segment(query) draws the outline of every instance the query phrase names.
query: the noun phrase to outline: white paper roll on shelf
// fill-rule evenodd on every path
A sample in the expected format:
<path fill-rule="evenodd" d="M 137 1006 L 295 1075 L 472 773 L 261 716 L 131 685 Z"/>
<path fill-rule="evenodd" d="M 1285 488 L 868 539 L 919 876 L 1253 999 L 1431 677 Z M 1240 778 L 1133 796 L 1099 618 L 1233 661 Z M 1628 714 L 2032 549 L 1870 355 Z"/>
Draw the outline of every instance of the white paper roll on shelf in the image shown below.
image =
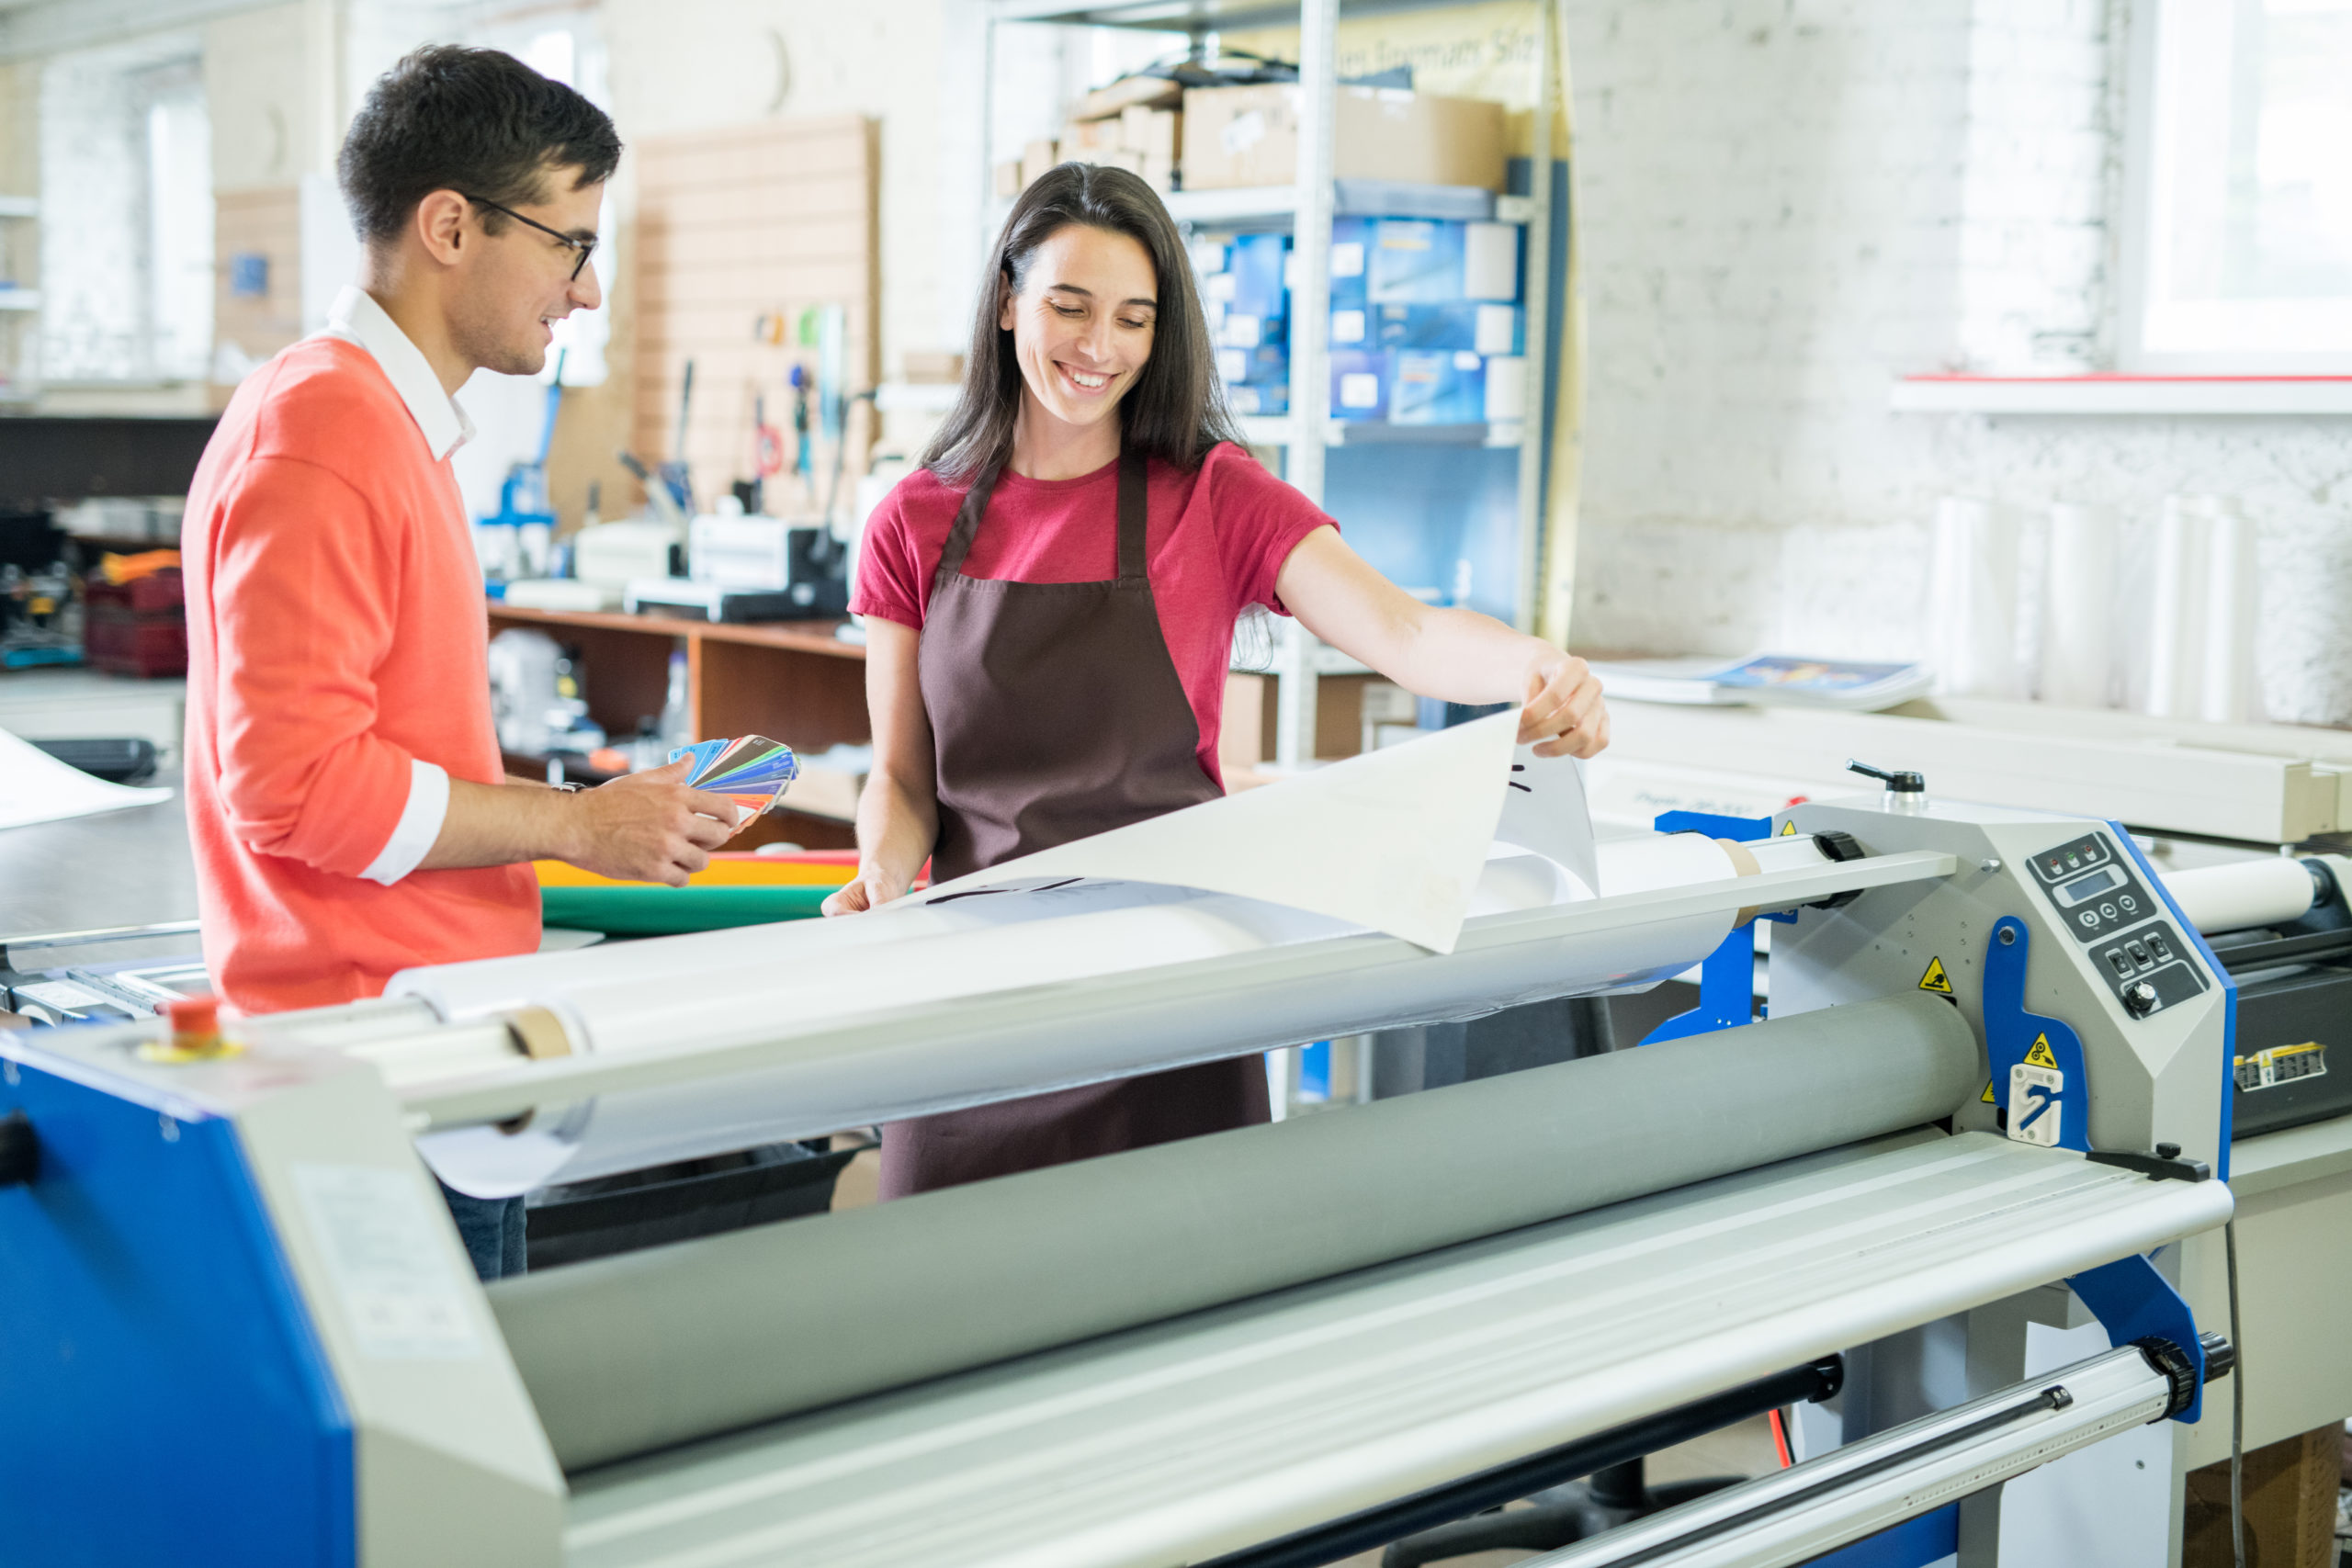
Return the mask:
<path fill-rule="evenodd" d="M 2215 498 L 2207 503 L 2206 573 L 2204 582 L 2202 695 L 2198 716 L 2211 722 L 2245 724 L 2262 717 L 2256 666 L 2259 601 L 2255 527 L 2233 502 Z"/>
<path fill-rule="evenodd" d="M 1937 672 L 1937 692 L 1953 694 L 2017 699 L 2026 694 L 2018 652 L 2020 518 L 2013 509 L 1983 500 L 1950 496 L 1939 502 L 1935 521 L 1929 583 L 1930 657 Z"/>
<path fill-rule="evenodd" d="M 2320 890 L 2312 871 L 2301 860 L 2281 856 L 2193 869 L 2165 874 L 2161 880 L 2188 922 L 2200 932 L 2209 933 L 2267 927 L 2299 919 L 2312 908 Z"/>
<path fill-rule="evenodd" d="M 2064 706 L 2098 707 L 2111 705 L 2116 668 L 2114 607 L 2117 581 L 2119 525 L 2116 516 L 2104 509 L 2061 503 L 2050 509 L 2048 561 L 2044 574 L 2038 695 L 2043 702 Z"/>
<path fill-rule="evenodd" d="M 2149 655 L 2145 711 L 2154 717 L 2197 718 L 2203 708 L 2206 649 L 2206 582 L 2210 511 L 2204 498 L 2166 497 L 2157 527 L 2154 550 L 2152 592 L 2147 608 Z"/>

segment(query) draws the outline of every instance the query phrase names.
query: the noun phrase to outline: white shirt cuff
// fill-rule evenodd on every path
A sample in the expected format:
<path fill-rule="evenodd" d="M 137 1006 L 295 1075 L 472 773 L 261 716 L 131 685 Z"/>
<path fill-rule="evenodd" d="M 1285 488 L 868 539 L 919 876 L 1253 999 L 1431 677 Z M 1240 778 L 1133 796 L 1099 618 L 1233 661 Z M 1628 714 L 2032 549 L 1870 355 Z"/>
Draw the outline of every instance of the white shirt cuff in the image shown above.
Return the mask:
<path fill-rule="evenodd" d="M 449 796 L 448 776 L 441 767 L 413 758 L 411 785 L 401 816 L 374 862 L 361 874 L 362 877 L 390 887 L 416 869 L 435 842 L 446 818 Z"/>

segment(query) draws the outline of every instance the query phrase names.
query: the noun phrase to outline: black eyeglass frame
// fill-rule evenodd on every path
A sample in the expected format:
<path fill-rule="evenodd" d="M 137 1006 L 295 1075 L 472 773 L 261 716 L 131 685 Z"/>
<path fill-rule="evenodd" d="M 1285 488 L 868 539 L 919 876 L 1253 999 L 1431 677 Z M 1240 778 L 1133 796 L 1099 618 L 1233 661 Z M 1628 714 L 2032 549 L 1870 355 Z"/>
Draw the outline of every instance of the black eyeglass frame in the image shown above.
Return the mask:
<path fill-rule="evenodd" d="M 486 198 L 466 195 L 466 200 L 501 213 L 530 228 L 548 235 L 565 246 L 578 252 L 578 256 L 570 276 L 575 281 L 584 269 L 598 245 L 600 240 L 594 236 L 584 241 L 556 230 Z"/>

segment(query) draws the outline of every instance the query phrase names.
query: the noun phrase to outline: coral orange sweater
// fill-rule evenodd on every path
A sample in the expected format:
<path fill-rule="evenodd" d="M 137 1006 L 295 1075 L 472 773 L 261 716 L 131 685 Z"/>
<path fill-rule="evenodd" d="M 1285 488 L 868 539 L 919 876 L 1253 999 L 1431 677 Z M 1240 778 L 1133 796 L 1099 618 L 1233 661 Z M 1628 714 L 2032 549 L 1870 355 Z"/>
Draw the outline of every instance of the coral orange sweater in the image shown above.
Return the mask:
<path fill-rule="evenodd" d="M 223 999 L 247 1013 L 327 1004 L 378 995 L 391 974 L 410 965 L 532 952 L 539 938 L 539 898 L 530 865 L 413 872 L 387 886 L 364 878 L 401 821 L 419 760 L 455 778 L 496 784 L 504 775 L 489 703 L 482 587 L 456 483 L 375 357 L 354 343 L 320 336 L 291 346 L 244 381 L 221 419 L 191 486 L 183 536 L 189 642 L 186 779 L 206 956 Z"/>

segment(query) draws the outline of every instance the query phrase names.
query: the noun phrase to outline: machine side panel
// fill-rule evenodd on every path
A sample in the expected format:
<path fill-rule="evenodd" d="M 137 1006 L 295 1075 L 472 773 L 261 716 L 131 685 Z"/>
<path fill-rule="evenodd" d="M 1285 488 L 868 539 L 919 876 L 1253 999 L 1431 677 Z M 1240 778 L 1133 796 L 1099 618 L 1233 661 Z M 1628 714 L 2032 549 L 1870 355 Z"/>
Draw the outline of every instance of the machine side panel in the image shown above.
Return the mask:
<path fill-rule="evenodd" d="M 186 1118 L 12 1061 L 0 1075 L 0 1114 L 23 1110 L 41 1142 L 41 1169 L 31 1186 L 0 1190 L 0 1508 L 10 1562 L 140 1565 L 199 1548 L 203 1560 L 254 1568 L 355 1564 L 353 1435 L 344 1402 L 284 1258 L 273 1238 L 231 1122 L 197 1113 Z"/>
<path fill-rule="evenodd" d="M 2120 843 L 2143 874 L 2171 916 L 2181 935 L 2218 981 L 2223 994 L 2223 1029 L 2220 1065 L 2221 1075 L 2219 1157 L 2212 1163 L 2216 1177 L 2226 1181 L 2231 1174 L 2231 1148 L 2234 1136 L 2235 1084 L 2234 1065 L 2239 986 L 2227 968 L 2222 965 L 2207 941 L 2188 918 L 2128 831 L 2119 823 L 2109 823 Z"/>
<path fill-rule="evenodd" d="M 361 1568 L 493 1562 L 501 1568 L 552 1568 L 560 1560 L 564 1483 L 445 1206 L 405 1137 L 389 1095 L 372 1071 L 329 1072 L 249 1101 L 234 1121 L 259 1191 L 353 1411 Z"/>

